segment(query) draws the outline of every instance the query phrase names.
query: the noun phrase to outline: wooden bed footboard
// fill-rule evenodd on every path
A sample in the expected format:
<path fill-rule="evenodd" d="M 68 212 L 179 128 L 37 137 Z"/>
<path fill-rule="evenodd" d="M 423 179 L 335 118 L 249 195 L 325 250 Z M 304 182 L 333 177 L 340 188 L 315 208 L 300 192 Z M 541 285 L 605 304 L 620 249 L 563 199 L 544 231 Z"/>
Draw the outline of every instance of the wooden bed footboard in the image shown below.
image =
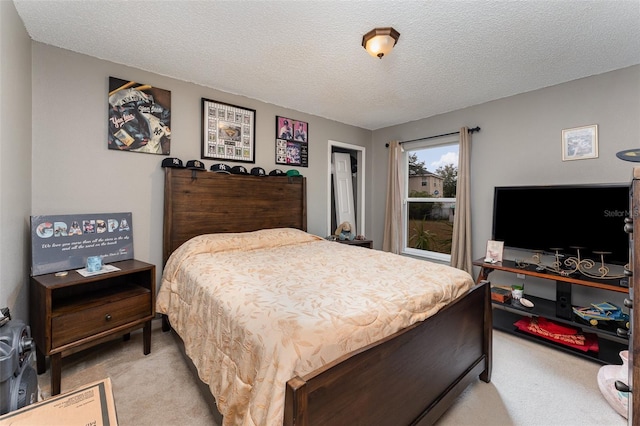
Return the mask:
<path fill-rule="evenodd" d="M 492 359 L 492 327 L 490 289 L 486 282 L 476 286 L 467 294 L 429 318 L 382 340 L 343 357 L 303 377 L 296 377 L 288 381 L 286 387 L 285 426 L 330 425 L 432 425 L 446 410 L 466 387 L 478 377 L 485 382 L 490 382 Z"/>

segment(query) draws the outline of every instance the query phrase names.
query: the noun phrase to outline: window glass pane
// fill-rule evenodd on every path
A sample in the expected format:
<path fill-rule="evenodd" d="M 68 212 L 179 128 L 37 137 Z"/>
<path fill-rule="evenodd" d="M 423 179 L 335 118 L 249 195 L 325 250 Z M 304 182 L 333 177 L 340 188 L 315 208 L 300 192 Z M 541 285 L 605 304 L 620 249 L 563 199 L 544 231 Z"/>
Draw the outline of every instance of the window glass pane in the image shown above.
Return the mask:
<path fill-rule="evenodd" d="M 407 247 L 421 250 L 447 254 L 451 254 L 451 246 L 453 230 L 453 221 L 455 210 L 455 202 L 410 202 L 406 205 L 408 206 L 407 230 Z"/>
<path fill-rule="evenodd" d="M 419 192 L 428 191 L 429 197 L 442 197 L 455 198 L 456 185 L 457 181 L 458 161 L 459 147 L 457 143 L 440 146 L 429 147 L 409 150 L 407 153 L 408 157 L 408 191 L 409 197 L 422 196 L 426 196 L 421 194 L 417 195 L 412 193 L 412 191 Z"/>
<path fill-rule="evenodd" d="M 429 256 L 450 255 L 453 230 L 453 219 L 455 211 L 455 196 L 457 180 L 459 147 L 457 142 L 443 145 L 416 147 L 407 150 L 407 162 L 408 168 L 407 179 L 405 230 L 406 249 L 418 250 Z"/>

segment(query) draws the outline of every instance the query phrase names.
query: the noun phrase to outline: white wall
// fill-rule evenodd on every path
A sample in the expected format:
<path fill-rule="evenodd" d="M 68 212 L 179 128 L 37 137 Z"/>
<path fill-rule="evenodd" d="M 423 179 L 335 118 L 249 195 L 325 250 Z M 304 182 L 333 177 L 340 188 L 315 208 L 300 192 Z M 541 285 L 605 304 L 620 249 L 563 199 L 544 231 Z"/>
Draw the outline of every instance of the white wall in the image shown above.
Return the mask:
<path fill-rule="evenodd" d="M 160 276 L 162 238 L 164 173 L 159 164 L 166 156 L 107 150 L 107 97 L 109 76 L 135 81 L 171 91 L 171 156 L 184 160 L 200 159 L 201 145 L 201 97 L 256 109 L 256 165 L 264 168 L 267 172 L 275 168 L 275 116 L 280 115 L 309 122 L 309 168 L 297 168 L 307 179 L 308 232 L 324 236 L 327 228 L 327 196 L 328 140 L 335 140 L 361 146 L 370 146 L 371 131 L 238 96 L 34 42 L 33 47 L 33 165 L 32 215 L 131 211 L 133 215 L 134 243 L 134 257 L 156 264 Z M 208 167 L 215 161 L 203 160 Z M 276 166 L 285 170 L 289 167 Z"/>
<path fill-rule="evenodd" d="M 31 41 L 15 9 L 13 2 L 0 1 L 0 307 L 10 307 L 12 318 L 28 322 L 29 236 L 28 219 L 31 207 Z"/>
<path fill-rule="evenodd" d="M 627 149 L 640 147 L 640 65 L 627 68 L 558 85 L 502 99 L 401 125 L 374 131 L 372 149 L 373 187 L 375 188 L 372 201 L 373 238 L 377 247 L 381 247 L 384 223 L 387 159 L 386 143 L 392 140 L 408 140 L 455 131 L 463 126 L 481 126 L 481 131 L 472 135 L 471 171 L 473 259 L 484 257 L 487 241 L 491 236 L 494 186 L 517 185 L 630 182 L 632 169 L 635 164 L 617 159 L 616 152 Z M 561 155 L 561 130 L 591 124 L 599 125 L 599 158 L 563 162 Z"/>

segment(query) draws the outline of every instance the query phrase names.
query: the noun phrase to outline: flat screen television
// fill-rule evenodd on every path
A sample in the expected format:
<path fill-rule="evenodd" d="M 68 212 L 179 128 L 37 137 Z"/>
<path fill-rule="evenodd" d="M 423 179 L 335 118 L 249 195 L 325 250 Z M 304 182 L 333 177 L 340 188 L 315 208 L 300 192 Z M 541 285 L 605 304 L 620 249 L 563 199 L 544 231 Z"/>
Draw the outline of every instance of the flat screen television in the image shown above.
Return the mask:
<path fill-rule="evenodd" d="M 504 241 L 505 247 L 526 250 L 541 250 L 547 253 L 554 253 L 554 248 L 561 248 L 561 253 L 573 256 L 577 254 L 573 247 L 582 247 L 580 251 L 582 258 L 589 258 L 599 261 L 601 256 L 593 252 L 611 252 L 604 255 L 605 263 L 623 265 L 629 262 L 629 236 L 624 230 L 624 219 L 629 216 L 630 192 L 629 184 L 587 184 L 581 185 L 537 186 L 521 186 L 495 187 L 492 235 L 493 240 Z"/>

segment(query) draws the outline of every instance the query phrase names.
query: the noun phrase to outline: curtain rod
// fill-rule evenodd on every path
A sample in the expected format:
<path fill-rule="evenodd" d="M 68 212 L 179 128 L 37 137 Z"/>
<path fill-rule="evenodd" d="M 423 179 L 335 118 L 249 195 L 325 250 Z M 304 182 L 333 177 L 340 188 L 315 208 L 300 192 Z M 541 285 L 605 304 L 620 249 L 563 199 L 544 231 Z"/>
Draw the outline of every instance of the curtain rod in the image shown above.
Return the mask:
<path fill-rule="evenodd" d="M 399 142 L 400 145 L 406 143 L 414 142 L 424 140 L 432 139 L 447 136 L 458 134 L 461 132 L 457 131 L 453 132 L 437 135 L 425 137 L 411 140 Z M 468 133 L 471 133 L 478 132 L 482 129 L 478 126 L 476 126 L 476 127 L 468 129 Z M 388 148 L 389 144 L 390 143 L 388 143 L 384 145 Z"/>

